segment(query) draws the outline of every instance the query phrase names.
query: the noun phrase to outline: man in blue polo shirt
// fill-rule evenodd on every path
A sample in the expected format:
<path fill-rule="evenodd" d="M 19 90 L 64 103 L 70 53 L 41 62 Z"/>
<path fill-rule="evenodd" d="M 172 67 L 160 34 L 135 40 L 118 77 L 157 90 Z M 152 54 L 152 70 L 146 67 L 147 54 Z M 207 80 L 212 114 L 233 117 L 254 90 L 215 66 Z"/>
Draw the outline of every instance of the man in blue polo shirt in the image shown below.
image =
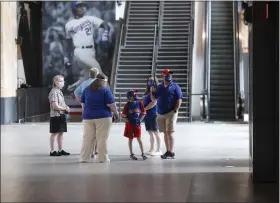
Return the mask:
<path fill-rule="evenodd" d="M 81 96 L 85 88 L 86 88 L 95 80 L 97 75 L 99 74 L 99 70 L 96 68 L 94 67 L 90 69 L 89 74 L 89 79 L 86 80 L 79 85 L 74 92 L 75 97 L 77 101 L 81 104 Z"/>
<path fill-rule="evenodd" d="M 181 89 L 177 84 L 172 81 L 172 77 L 173 71 L 167 69 L 162 72 L 163 83 L 158 85 L 158 86 L 154 91 L 153 89 L 153 94 L 157 100 L 157 112 L 158 116 L 157 119 L 159 131 L 164 133 L 164 139 L 166 147 L 166 153 L 160 156 L 163 159 L 175 159 L 174 146 L 174 139 L 175 125 L 177 121 L 178 113 L 178 109 L 180 108 L 182 101 L 182 93 Z"/>
<path fill-rule="evenodd" d="M 99 70 L 96 68 L 94 67 L 90 69 L 89 74 L 89 79 L 86 80 L 79 85 L 74 92 L 75 97 L 77 101 L 81 104 L 81 96 L 84 90 L 95 80 L 97 75 L 99 74 Z M 97 156 L 97 147 L 96 143 L 93 143 L 91 157 L 94 158 Z"/>

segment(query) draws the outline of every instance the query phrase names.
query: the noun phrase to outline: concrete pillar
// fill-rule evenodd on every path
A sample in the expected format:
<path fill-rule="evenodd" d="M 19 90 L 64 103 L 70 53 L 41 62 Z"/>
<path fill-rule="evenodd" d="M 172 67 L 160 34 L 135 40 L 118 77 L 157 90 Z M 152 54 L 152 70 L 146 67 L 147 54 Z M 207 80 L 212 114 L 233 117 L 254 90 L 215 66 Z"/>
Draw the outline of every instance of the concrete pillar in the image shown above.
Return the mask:
<path fill-rule="evenodd" d="M 271 2 L 253 2 L 253 11 L 252 28 L 250 31 L 250 76 L 249 100 L 250 100 L 249 112 L 250 134 L 250 167 L 252 174 L 254 183 L 261 183 L 270 182 L 279 183 L 279 2 L 269 1 Z"/>
<path fill-rule="evenodd" d="M 193 51 L 192 78 L 192 94 L 199 94 L 202 92 L 203 88 L 203 83 L 204 77 L 203 79 L 204 69 L 204 61 L 205 39 L 205 31 L 204 27 L 205 15 L 205 2 L 200 1 L 202 2 L 195 2 L 194 23 L 194 42 Z M 200 118 L 200 96 L 198 95 L 193 95 L 192 98 L 192 109 L 191 109 L 193 121 Z"/>
<path fill-rule="evenodd" d="M 17 46 L 15 40 L 17 37 L 17 2 L 0 2 L 1 7 L 1 15 L 0 13 L 1 19 L 1 37 L 0 35 L 1 41 L 1 124 L 5 124 L 10 123 L 15 121 L 16 117 L 16 100 L 17 78 Z"/>

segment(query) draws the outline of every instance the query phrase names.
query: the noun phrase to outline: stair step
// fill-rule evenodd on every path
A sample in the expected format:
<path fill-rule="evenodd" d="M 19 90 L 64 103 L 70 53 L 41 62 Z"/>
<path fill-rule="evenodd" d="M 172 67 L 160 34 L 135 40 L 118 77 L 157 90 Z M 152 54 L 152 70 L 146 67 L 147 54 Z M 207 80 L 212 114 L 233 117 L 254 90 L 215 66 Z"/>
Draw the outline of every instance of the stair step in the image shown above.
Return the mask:
<path fill-rule="evenodd" d="M 163 30 L 168 28 L 169 27 L 174 28 L 177 29 L 175 28 L 182 29 L 187 29 L 189 26 L 189 24 L 163 24 L 162 26 Z"/>
<path fill-rule="evenodd" d="M 173 51 L 158 51 L 158 54 L 179 54 L 177 55 L 182 54 L 188 55 L 186 54 L 188 53 L 187 50 L 182 49 L 182 51 L 175 51 L 177 50 Z"/>
<path fill-rule="evenodd" d="M 172 41 L 184 40 L 188 40 L 189 35 L 188 37 L 187 35 L 185 36 L 177 35 L 179 36 L 162 36 L 162 41 L 171 40 L 172 38 Z"/>
<path fill-rule="evenodd" d="M 139 56 L 137 55 L 146 56 L 152 56 L 153 53 L 151 52 L 145 52 L 141 50 L 137 52 L 130 52 L 122 50 L 120 52 L 120 56 L 130 56 L 128 55 L 132 56 L 136 55 Z"/>
<path fill-rule="evenodd" d="M 172 71 L 177 72 L 187 72 L 186 68 L 186 64 L 173 64 L 172 67 Z M 157 71 L 162 71 L 168 68 L 170 68 L 170 65 L 168 64 L 158 64 L 157 67 L 158 65 Z M 158 68 L 161 67 L 163 68 Z"/>
<path fill-rule="evenodd" d="M 168 16 L 189 16 L 191 15 L 187 13 L 189 12 L 184 11 L 184 13 L 165 13 L 167 12 L 163 13 L 163 18 L 167 17 L 166 16 L 170 17 Z"/>
<path fill-rule="evenodd" d="M 179 21 L 187 19 L 189 19 L 189 16 L 182 16 L 184 17 L 180 16 L 182 17 L 174 16 L 169 17 L 171 16 L 167 17 L 163 17 L 163 20 L 176 20 L 177 21 L 178 20 Z"/>
<path fill-rule="evenodd" d="M 138 60 L 142 60 L 142 59 L 146 61 L 151 60 L 152 60 L 152 56 L 141 56 L 137 55 L 139 56 L 120 56 L 120 60 L 129 60 L 133 59 L 133 61 Z"/>
<path fill-rule="evenodd" d="M 143 8 L 141 9 L 146 8 L 150 8 L 157 9 L 158 11 L 159 7 L 159 4 L 132 4 L 131 3 L 130 8 Z"/>
<path fill-rule="evenodd" d="M 188 31 L 188 28 L 176 28 L 172 30 L 169 29 L 171 28 L 162 28 L 162 32 L 166 32 L 166 30 L 168 34 L 168 31 L 176 31 L 174 30 L 179 31 L 184 31 L 182 32 Z"/>
<path fill-rule="evenodd" d="M 167 37 L 182 36 L 187 36 L 187 38 L 190 33 L 188 32 L 167 32 L 169 33 L 165 32 L 163 34 L 162 32 L 162 37 Z"/>
<path fill-rule="evenodd" d="M 139 35 L 144 36 L 154 36 L 154 33 L 150 32 L 143 32 L 139 33 L 127 33 L 127 35 L 130 35 L 135 36 L 135 35 L 139 37 Z"/>
<path fill-rule="evenodd" d="M 141 26 L 140 30 L 143 30 L 142 27 L 148 27 L 154 30 L 153 28 L 156 26 L 153 24 L 148 24 L 140 25 L 136 25 L 132 24 L 134 25 L 128 24 L 127 28 L 128 27 L 129 30 L 131 27 L 137 27 Z"/>
<path fill-rule="evenodd" d="M 141 24 L 145 24 L 146 26 L 150 24 L 157 25 L 158 23 L 158 21 L 157 20 L 143 21 L 130 21 L 129 19 L 128 24 L 128 26 L 131 26 L 131 24 L 134 25 L 139 24 L 143 25 Z"/>
<path fill-rule="evenodd" d="M 158 13 L 132 13 L 128 15 L 128 19 L 131 17 L 140 17 L 144 16 L 152 18 L 158 19 Z"/>
<path fill-rule="evenodd" d="M 127 36 L 127 39 L 154 39 L 154 36 L 144 36 L 140 35 L 142 36 Z"/>
<path fill-rule="evenodd" d="M 162 26 L 166 25 L 167 24 L 188 24 L 191 22 L 187 19 L 179 21 L 177 20 L 172 21 L 168 20 L 164 20 L 162 21 L 163 25 Z"/>
<path fill-rule="evenodd" d="M 177 55 L 178 56 L 174 55 L 176 56 L 167 56 L 169 57 L 163 56 L 158 56 L 157 58 L 157 62 L 162 62 L 169 61 L 174 62 L 178 61 L 183 62 L 181 61 L 187 62 L 188 60 L 188 56 L 184 56 L 183 54 L 183 56 Z"/>
<path fill-rule="evenodd" d="M 172 10 L 170 6 L 168 10 L 168 8 L 166 9 L 165 7 L 163 13 L 166 14 L 170 13 L 174 15 L 174 16 L 180 13 L 182 13 L 186 15 L 189 15 L 191 12 L 191 8 L 181 9 L 179 7 L 178 11 L 177 9 L 173 9 L 172 7 Z"/>
<path fill-rule="evenodd" d="M 129 3 L 132 5 L 138 5 L 138 4 L 142 6 L 158 5 L 159 5 L 159 2 L 157 1 L 130 1 Z"/>

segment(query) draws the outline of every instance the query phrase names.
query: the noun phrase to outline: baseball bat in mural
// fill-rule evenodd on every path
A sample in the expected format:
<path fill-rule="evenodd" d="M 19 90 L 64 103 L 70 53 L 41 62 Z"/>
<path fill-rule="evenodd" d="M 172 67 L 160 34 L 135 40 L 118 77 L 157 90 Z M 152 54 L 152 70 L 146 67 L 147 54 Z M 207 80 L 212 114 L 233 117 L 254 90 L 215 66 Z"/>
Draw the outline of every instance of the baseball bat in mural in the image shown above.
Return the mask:
<path fill-rule="evenodd" d="M 43 2 L 43 4 L 43 54 L 44 84 L 51 87 L 52 83 L 52 79 L 55 75 L 62 74 L 65 78 L 65 86 L 63 90 L 66 99 L 66 103 L 71 107 L 80 106 L 73 96 L 73 92 L 83 81 L 88 79 L 89 75 L 89 70 L 93 67 L 98 68 L 100 73 L 102 73 L 110 80 L 116 33 L 116 22 L 115 17 L 116 7 L 115 1 L 106 1 L 82 2 L 78 1 L 72 2 Z"/>

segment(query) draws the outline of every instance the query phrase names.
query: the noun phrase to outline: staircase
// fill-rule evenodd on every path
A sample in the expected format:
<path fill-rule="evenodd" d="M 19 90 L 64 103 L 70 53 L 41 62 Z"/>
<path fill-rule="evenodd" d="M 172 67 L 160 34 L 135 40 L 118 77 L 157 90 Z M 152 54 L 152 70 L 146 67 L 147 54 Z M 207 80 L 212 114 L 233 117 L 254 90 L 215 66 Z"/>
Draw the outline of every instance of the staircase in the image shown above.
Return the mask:
<path fill-rule="evenodd" d="M 183 98 L 182 105 L 179 111 L 179 120 L 184 121 L 190 120 L 191 69 L 192 47 L 192 37 L 193 33 L 192 24 L 192 2 L 174 1 L 129 1 L 128 3 L 126 28 L 124 45 L 120 49 L 119 58 L 117 66 L 115 89 L 115 97 L 120 109 L 122 109 L 123 105 L 127 102 L 126 93 L 129 89 L 134 88 L 140 89 L 138 94 L 140 97 L 145 93 L 146 80 L 152 73 L 153 54 L 155 55 L 157 71 L 156 72 L 157 77 L 161 80 L 161 72 L 165 69 L 171 69 L 174 71 L 173 80 L 181 87 L 183 94 Z M 154 51 L 154 39 L 157 39 L 157 45 Z M 155 34 L 155 24 L 157 29 Z"/>
<path fill-rule="evenodd" d="M 235 120 L 235 89 L 234 56 L 234 41 L 233 18 L 233 3 L 224 1 L 211 1 L 211 38 L 210 36 L 211 43 L 210 70 L 210 99 L 209 108 L 210 112 L 209 117 L 210 120 L 227 121 L 231 121 Z"/>
<path fill-rule="evenodd" d="M 157 76 L 161 81 L 161 72 L 165 69 L 170 69 L 174 72 L 173 77 L 173 81 L 178 84 L 181 88 L 183 93 L 183 98 L 181 107 L 179 111 L 178 119 L 182 121 L 190 121 L 190 116 L 191 80 L 192 38 L 193 34 L 192 27 L 192 2 L 188 1 L 163 1 L 162 4 L 161 14 L 159 34 L 159 46 L 157 56 Z"/>
<path fill-rule="evenodd" d="M 120 47 L 119 60 L 117 71 L 115 89 L 115 97 L 118 104 L 120 100 L 120 109 L 122 109 L 124 105 L 127 101 L 126 94 L 129 89 L 139 89 L 138 96 L 141 98 L 145 91 L 146 83 L 146 79 L 151 75 L 154 39 L 155 25 L 158 25 L 159 11 L 159 1 L 127 1 L 128 6 L 128 10 L 125 35 L 125 39 L 124 46 Z"/>

